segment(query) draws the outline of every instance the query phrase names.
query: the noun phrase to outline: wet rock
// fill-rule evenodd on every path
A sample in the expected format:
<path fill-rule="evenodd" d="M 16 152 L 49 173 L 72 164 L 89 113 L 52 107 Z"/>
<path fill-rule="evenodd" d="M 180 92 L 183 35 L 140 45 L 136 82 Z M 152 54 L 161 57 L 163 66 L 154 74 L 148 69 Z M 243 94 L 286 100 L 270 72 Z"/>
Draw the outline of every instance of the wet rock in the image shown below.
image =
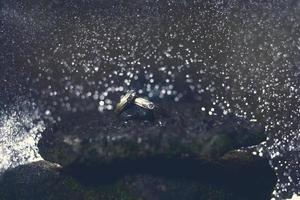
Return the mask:
<path fill-rule="evenodd" d="M 79 200 L 120 199 L 128 200 L 131 199 L 128 195 L 117 183 L 113 186 L 109 185 L 105 186 L 92 187 L 86 186 L 81 184 L 73 178 L 66 175 L 61 172 L 61 168 L 57 165 L 46 161 L 41 161 L 33 163 L 25 165 L 19 166 L 6 172 L 1 178 L 0 185 L 0 200 L 14 200 L 18 199 L 27 200 L 61 200 L 70 199 Z"/>
<path fill-rule="evenodd" d="M 209 199 L 214 200 L 237 199 L 242 200 L 259 199 L 270 199 L 270 195 L 276 182 L 276 177 L 267 160 L 244 152 L 233 152 L 227 154 L 214 163 L 201 162 L 189 160 L 182 160 L 172 161 L 178 164 L 172 166 L 163 164 L 159 167 L 166 166 L 158 170 L 151 170 L 147 172 L 142 172 L 130 173 L 110 182 L 104 181 L 103 177 L 99 171 L 103 171 L 104 175 L 113 173 L 104 168 L 97 168 L 97 170 L 88 170 L 74 171 L 74 167 L 72 172 L 67 169 L 63 169 L 57 165 L 46 161 L 41 161 L 21 166 L 7 171 L 0 179 L 0 199 L 6 200 L 17 199 L 30 200 L 34 199 L 45 200 L 77 199 L 84 200 L 114 199 L 135 200 L 170 200 L 168 199 L 204 200 Z M 171 162 L 168 164 L 175 164 Z"/>
<path fill-rule="evenodd" d="M 154 157 L 158 157 L 164 159 L 187 158 L 194 158 L 208 160 L 213 160 L 222 156 L 228 151 L 257 144 L 264 140 L 265 136 L 262 127 L 255 123 L 248 122 L 231 115 L 222 116 L 218 115 L 209 115 L 201 110 L 198 104 L 189 103 L 185 104 L 171 104 L 162 105 L 164 112 L 154 113 L 154 120 L 137 119 L 133 120 L 126 120 L 117 118 L 112 112 L 100 113 L 96 112 L 80 113 L 72 113 L 62 116 L 61 121 L 46 129 L 39 144 L 40 153 L 44 159 L 57 163 L 63 166 L 76 165 L 101 165 L 124 160 L 137 160 Z"/>

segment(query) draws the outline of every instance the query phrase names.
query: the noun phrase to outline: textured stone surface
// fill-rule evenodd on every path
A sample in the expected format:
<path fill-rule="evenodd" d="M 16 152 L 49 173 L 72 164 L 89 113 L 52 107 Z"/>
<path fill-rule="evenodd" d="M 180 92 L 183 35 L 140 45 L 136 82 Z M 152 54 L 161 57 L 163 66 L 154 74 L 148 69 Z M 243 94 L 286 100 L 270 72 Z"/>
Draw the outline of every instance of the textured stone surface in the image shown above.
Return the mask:
<path fill-rule="evenodd" d="M 39 144 L 40 153 L 44 159 L 66 166 L 71 164 L 98 165 L 110 163 L 115 161 L 130 160 L 137 160 L 151 157 L 170 158 L 197 158 L 209 160 L 218 158 L 228 151 L 239 148 L 257 144 L 265 139 L 263 128 L 258 124 L 245 121 L 231 115 L 223 116 L 215 115 L 211 116 L 201 111 L 201 107 L 194 103 L 180 104 L 170 103 L 164 106 L 165 112 L 155 113 L 154 121 L 142 120 L 120 120 L 112 113 L 107 112 L 105 113 L 91 112 L 71 114 L 63 116 L 61 121 L 46 129 Z"/>
<path fill-rule="evenodd" d="M 33 163 L 16 167 L 16 168 L 9 170 L 1 177 L 0 186 L 0 199 L 3 200 L 41 200 L 64 200 L 68 199 L 81 200 L 102 200 L 122 199 L 127 200 L 131 199 L 122 187 L 119 187 L 117 182 L 114 186 L 108 185 L 95 187 L 91 187 L 81 184 L 73 178 L 65 175 L 61 172 L 61 168 L 56 165 L 46 161 L 42 161 Z"/>
<path fill-rule="evenodd" d="M 65 199 L 86 200 L 132 200 L 169 200 L 173 199 L 198 200 L 225 200 L 229 199 L 250 200 L 254 199 L 261 200 L 269 199 L 276 180 L 275 174 L 268 164 L 268 160 L 243 152 L 232 152 L 227 154 L 213 163 L 201 162 L 194 160 L 187 160 L 165 161 L 159 164 L 153 163 L 156 167 L 150 166 L 142 171 L 134 173 L 129 173 L 116 179 L 104 180 L 104 174 L 111 178 L 110 174 L 125 166 L 110 166 L 110 168 L 100 168 L 81 170 L 71 169 L 62 169 L 56 165 L 46 161 L 42 161 L 21 166 L 6 172 L 0 179 L 0 200 L 7 200 L 17 199 L 28 200 L 36 199 L 43 200 L 61 200 Z"/>

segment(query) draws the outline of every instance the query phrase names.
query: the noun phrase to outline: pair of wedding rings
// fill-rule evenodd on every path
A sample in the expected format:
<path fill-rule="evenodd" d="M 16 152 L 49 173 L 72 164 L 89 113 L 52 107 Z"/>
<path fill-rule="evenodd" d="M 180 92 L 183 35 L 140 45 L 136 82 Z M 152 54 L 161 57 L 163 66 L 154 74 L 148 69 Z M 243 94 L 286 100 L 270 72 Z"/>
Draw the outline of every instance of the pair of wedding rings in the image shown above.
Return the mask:
<path fill-rule="evenodd" d="M 130 90 L 122 97 L 121 98 L 119 102 L 116 106 L 115 110 L 116 114 L 121 114 L 129 105 L 133 103 L 134 104 L 145 109 L 149 110 L 153 110 L 155 107 L 154 103 L 144 98 L 138 97 L 136 96 L 136 92 L 132 90 Z"/>

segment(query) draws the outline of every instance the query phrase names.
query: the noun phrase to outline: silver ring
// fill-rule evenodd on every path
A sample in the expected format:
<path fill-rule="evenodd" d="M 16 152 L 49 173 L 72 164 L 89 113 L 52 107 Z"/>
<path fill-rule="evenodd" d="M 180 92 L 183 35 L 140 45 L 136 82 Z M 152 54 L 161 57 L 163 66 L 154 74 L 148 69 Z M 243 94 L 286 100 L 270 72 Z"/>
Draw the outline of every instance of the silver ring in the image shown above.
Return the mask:
<path fill-rule="evenodd" d="M 143 98 L 138 97 L 136 98 L 135 98 L 133 103 L 136 105 L 149 110 L 153 110 L 155 107 L 154 103 L 148 100 Z"/>

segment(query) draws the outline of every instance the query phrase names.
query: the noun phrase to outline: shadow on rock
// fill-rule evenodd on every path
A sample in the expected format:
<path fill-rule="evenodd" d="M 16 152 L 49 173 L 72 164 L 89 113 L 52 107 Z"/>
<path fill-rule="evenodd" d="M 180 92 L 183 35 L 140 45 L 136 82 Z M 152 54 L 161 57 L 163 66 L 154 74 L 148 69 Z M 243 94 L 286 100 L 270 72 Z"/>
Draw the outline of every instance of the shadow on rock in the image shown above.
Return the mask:
<path fill-rule="evenodd" d="M 159 177 L 170 180 L 183 180 L 218 188 L 227 191 L 228 193 L 251 199 L 268 199 L 273 189 L 276 182 L 276 176 L 266 159 L 255 156 L 245 152 L 230 152 L 221 158 L 216 160 L 202 160 L 185 158 L 179 159 L 169 159 L 165 157 L 154 157 L 141 160 L 120 160 L 110 164 L 100 166 L 72 165 L 62 170 L 67 174 L 69 174 L 74 177 L 82 183 L 88 185 L 102 185 L 115 183 L 123 177 L 128 176 L 135 176 L 141 174 L 145 174 L 152 177 Z"/>
<path fill-rule="evenodd" d="M 232 152 L 227 154 L 217 161 L 211 162 L 187 159 L 171 159 L 153 158 L 145 160 L 135 161 L 121 161 L 101 167 L 71 166 L 67 168 L 63 169 L 57 165 L 44 161 L 21 166 L 14 169 L 9 170 L 4 174 L 0 183 L 0 199 L 37 199 L 41 200 L 58 199 L 127 199 L 164 200 L 173 199 L 202 200 L 207 199 L 218 200 L 233 199 L 246 200 L 255 199 L 262 200 L 269 199 L 274 186 L 276 182 L 276 177 L 267 160 L 250 154 L 245 152 Z"/>

